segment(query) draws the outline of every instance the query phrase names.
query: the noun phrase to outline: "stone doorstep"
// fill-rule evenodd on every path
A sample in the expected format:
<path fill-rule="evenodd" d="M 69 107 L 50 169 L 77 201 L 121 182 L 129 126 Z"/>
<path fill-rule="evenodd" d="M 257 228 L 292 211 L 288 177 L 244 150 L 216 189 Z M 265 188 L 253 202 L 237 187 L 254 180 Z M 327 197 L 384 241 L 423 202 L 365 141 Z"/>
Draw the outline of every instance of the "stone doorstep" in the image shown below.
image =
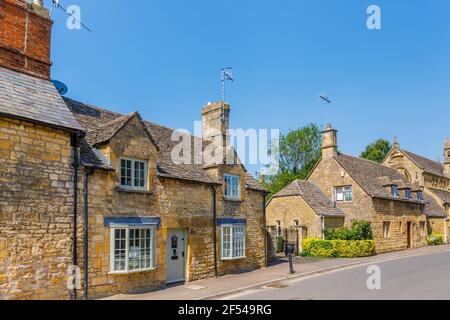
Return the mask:
<path fill-rule="evenodd" d="M 276 287 L 281 285 L 283 281 L 301 278 L 319 274 L 326 273 L 346 268 L 360 266 L 374 262 L 380 263 L 381 262 L 396 260 L 420 255 L 424 255 L 442 252 L 450 251 L 450 245 L 441 245 L 443 246 L 432 247 L 428 246 L 422 248 L 404 251 L 400 251 L 391 253 L 383 254 L 366 258 L 363 260 L 351 263 L 319 269 L 314 271 L 290 275 L 243 287 L 234 289 L 219 293 L 209 295 L 193 299 L 196 300 L 205 300 L 216 299 L 234 294 L 261 287 Z M 381 257 L 385 256 L 384 258 L 378 260 L 377 257 Z M 431 250 L 420 250 L 429 248 Z"/>

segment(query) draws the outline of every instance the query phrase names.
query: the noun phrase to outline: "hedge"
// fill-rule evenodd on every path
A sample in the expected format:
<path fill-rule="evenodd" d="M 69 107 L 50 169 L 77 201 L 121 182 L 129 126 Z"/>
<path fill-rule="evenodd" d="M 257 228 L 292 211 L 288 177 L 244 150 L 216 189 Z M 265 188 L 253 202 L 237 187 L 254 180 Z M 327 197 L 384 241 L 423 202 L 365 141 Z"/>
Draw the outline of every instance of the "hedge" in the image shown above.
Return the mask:
<path fill-rule="evenodd" d="M 444 244 L 443 235 L 436 233 L 432 233 L 432 234 L 428 236 L 428 245 L 442 245 Z"/>
<path fill-rule="evenodd" d="M 323 240 L 315 238 L 309 238 L 302 241 L 303 255 L 313 257 L 336 258 L 342 258 L 365 257 L 372 256 L 376 253 L 374 240 Z"/>
<path fill-rule="evenodd" d="M 370 222 L 366 221 L 353 221 L 351 228 L 345 227 L 337 229 L 333 229 L 327 228 L 324 230 L 325 240 L 373 240 L 372 230 Z"/>

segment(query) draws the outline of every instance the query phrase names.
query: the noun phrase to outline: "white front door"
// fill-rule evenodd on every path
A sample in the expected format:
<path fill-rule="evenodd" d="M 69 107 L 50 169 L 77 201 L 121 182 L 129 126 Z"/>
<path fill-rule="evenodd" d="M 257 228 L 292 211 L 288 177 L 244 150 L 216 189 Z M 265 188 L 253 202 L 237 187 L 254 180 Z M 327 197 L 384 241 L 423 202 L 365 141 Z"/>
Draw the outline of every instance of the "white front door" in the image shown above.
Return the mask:
<path fill-rule="evenodd" d="M 181 282 L 186 280 L 185 279 L 186 253 L 186 230 L 182 229 L 169 229 L 167 235 L 166 249 L 167 263 L 167 283 Z"/>

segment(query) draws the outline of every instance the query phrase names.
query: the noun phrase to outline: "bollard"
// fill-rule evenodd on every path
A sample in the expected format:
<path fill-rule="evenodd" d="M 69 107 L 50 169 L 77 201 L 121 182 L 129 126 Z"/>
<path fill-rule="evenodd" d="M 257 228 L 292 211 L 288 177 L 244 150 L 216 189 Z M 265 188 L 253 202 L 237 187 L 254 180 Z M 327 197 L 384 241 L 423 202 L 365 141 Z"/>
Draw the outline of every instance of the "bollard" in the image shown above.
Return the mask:
<path fill-rule="evenodd" d="M 293 257 L 291 253 L 289 256 L 289 264 L 290 274 L 294 274 L 295 272 L 293 266 Z"/>

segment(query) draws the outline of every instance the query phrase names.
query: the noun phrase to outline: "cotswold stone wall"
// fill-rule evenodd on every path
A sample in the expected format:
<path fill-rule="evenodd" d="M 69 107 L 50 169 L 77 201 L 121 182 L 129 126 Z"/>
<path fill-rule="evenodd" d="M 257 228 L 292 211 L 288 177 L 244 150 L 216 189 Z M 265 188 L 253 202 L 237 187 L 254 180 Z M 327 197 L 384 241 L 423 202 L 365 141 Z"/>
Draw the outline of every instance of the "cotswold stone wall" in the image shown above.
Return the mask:
<path fill-rule="evenodd" d="M 333 188 L 341 186 L 352 186 L 353 192 L 353 202 L 338 202 L 337 205 L 345 214 L 345 226 L 351 226 L 353 220 L 364 220 L 371 221 L 373 210 L 372 200 L 353 179 L 339 164 L 335 159 L 322 159 L 308 180 L 314 183 L 329 199 L 333 199 Z"/>
<path fill-rule="evenodd" d="M 322 230 L 321 219 L 311 207 L 299 196 L 292 196 L 288 197 L 273 198 L 267 207 L 267 226 L 276 226 L 277 219 L 279 220 L 283 229 L 292 227 L 294 224 L 294 220 L 298 220 L 300 226 L 307 228 L 306 233 L 306 237 L 322 237 Z"/>
<path fill-rule="evenodd" d="M 68 299 L 69 293 L 66 283 L 67 279 L 66 272 L 71 262 L 72 206 L 73 196 L 70 136 L 65 132 L 26 122 L 0 116 L 0 299 Z"/>
<path fill-rule="evenodd" d="M 420 185 L 424 185 L 423 169 L 420 168 L 413 162 L 397 149 L 394 149 L 388 156 L 385 160 L 384 164 L 397 170 L 403 174 L 413 182 L 417 183 Z"/>
<path fill-rule="evenodd" d="M 423 206 L 418 204 L 414 204 L 398 201 L 393 201 L 382 199 L 373 199 L 375 211 L 373 217 L 372 224 L 374 239 L 376 242 L 376 249 L 378 253 L 402 250 L 407 249 L 408 223 L 411 223 L 411 248 L 417 248 L 422 247 L 427 245 L 427 236 L 426 228 L 424 234 L 420 229 L 420 222 L 426 222 L 426 217 L 423 211 Z M 390 222 L 390 230 L 389 235 L 386 239 L 383 235 L 383 222 Z"/>

